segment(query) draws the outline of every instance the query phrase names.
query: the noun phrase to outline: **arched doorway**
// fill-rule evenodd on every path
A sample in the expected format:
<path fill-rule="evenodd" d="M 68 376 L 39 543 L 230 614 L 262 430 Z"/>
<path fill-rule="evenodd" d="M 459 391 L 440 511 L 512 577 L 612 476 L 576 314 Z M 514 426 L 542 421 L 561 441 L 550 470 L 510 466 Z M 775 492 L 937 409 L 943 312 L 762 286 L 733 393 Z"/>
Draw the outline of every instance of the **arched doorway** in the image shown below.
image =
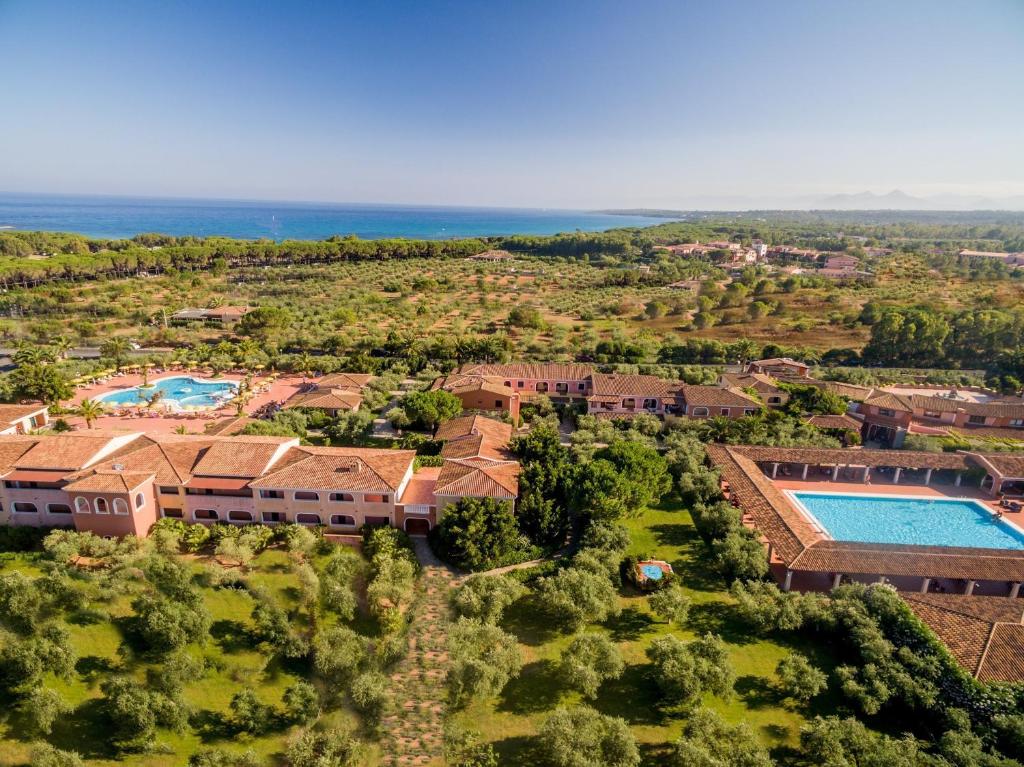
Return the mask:
<path fill-rule="evenodd" d="M 407 518 L 405 521 L 405 530 L 408 535 L 425 535 L 429 532 L 430 526 L 429 520 L 420 518 Z"/>

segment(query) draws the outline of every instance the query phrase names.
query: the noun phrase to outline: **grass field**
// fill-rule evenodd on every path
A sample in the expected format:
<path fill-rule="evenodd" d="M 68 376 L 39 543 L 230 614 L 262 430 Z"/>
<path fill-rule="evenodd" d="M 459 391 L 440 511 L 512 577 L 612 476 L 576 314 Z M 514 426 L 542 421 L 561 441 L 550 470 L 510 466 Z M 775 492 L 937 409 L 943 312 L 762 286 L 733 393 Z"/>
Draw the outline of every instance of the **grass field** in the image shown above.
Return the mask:
<path fill-rule="evenodd" d="M 736 676 L 735 693 L 730 699 L 709 696 L 702 702 L 731 722 L 745 721 L 777 755 L 796 745 L 800 726 L 809 715 L 833 713 L 837 701 L 825 692 L 804 710 L 780 698 L 774 687 L 776 663 L 792 650 L 799 650 L 827 672 L 835 663 L 822 648 L 803 644 L 790 646 L 754 637 L 733 617 L 730 597 L 723 581 L 708 570 L 708 559 L 687 512 L 667 505 L 652 509 L 627 523 L 633 539 L 631 553 L 657 556 L 671 563 L 693 603 L 686 626 L 670 627 L 649 612 L 644 595 L 626 587 L 621 596 L 622 613 L 618 618 L 585 630 L 606 633 L 617 644 L 627 665 L 623 678 L 603 685 L 593 706 L 603 713 L 625 718 L 640 743 L 645 765 L 657 766 L 671 743 L 679 737 L 686 716 L 680 711 L 660 707 L 658 692 L 649 677 L 645 649 L 655 639 L 671 632 L 685 640 L 709 631 L 718 634 L 727 642 Z M 529 764 L 534 734 L 547 714 L 558 705 L 582 702 L 578 693 L 566 689 L 556 676 L 556 662 L 573 637 L 552 632 L 526 601 L 518 603 L 506 616 L 503 627 L 517 636 L 525 663 L 522 673 L 495 699 L 472 705 L 455 717 L 459 725 L 480 731 L 485 739 L 493 742 L 503 765 Z"/>
<path fill-rule="evenodd" d="M 48 741 L 56 747 L 80 752 L 90 767 L 181 767 L 195 751 L 215 747 L 238 752 L 251 750 L 262 757 L 280 754 L 295 728 L 273 721 L 264 735 L 237 734 L 224 724 L 232 697 L 244 688 L 252 688 L 263 703 L 281 709 L 283 691 L 298 680 L 310 678 L 310 669 L 301 663 L 289 665 L 254 646 L 248 633 L 254 598 L 242 589 L 201 587 L 203 601 L 212 618 L 210 637 L 204 645 L 190 645 L 187 652 L 205 661 L 206 671 L 186 686 L 182 696 L 194 713 L 185 733 L 160 729 L 153 749 L 146 753 L 117 755 L 110 746 L 108 728 L 99 707 L 101 682 L 113 673 L 124 673 L 144 682 L 150 663 L 134 654 L 122 629 L 123 619 L 132 614 L 133 591 L 130 586 L 107 603 L 90 603 L 87 609 L 63 618 L 79 658 L 70 681 L 49 676 L 44 684 L 60 693 L 73 710 L 58 720 Z M 285 610 L 296 606 L 298 589 L 285 552 L 270 548 L 255 558 L 248 579 L 266 590 Z M 0 767 L 27 764 L 32 743 L 22 737 L 18 713 L 6 707 L 0 714 Z M 0 561 L 0 572 L 19 570 L 30 576 L 40 574 L 33 555 L 5 555 Z M 325 712 L 320 723 L 359 726 L 357 715 L 342 707 Z M 377 744 L 369 743 L 367 764 L 378 765 L 380 756 Z M 199 572 L 202 560 L 192 559 L 190 564 Z"/>

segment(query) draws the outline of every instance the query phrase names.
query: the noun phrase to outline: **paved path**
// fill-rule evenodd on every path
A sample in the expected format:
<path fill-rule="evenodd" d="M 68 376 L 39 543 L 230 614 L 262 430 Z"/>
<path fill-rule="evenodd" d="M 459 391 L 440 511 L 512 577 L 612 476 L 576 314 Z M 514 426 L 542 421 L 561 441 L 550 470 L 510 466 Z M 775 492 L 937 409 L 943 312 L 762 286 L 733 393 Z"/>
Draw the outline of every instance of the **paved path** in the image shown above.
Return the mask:
<path fill-rule="evenodd" d="M 409 654 L 390 673 L 390 687 L 395 696 L 395 712 L 385 717 L 383 721 L 385 754 L 383 764 L 387 767 L 443 765 L 443 733 L 447 694 L 445 679 L 448 657 L 446 645 L 447 635 L 446 627 L 450 619 L 449 594 L 459 579 L 456 573 L 434 556 L 424 538 L 413 538 L 417 556 L 423 567 L 420 597 L 414 607 L 409 630 Z"/>

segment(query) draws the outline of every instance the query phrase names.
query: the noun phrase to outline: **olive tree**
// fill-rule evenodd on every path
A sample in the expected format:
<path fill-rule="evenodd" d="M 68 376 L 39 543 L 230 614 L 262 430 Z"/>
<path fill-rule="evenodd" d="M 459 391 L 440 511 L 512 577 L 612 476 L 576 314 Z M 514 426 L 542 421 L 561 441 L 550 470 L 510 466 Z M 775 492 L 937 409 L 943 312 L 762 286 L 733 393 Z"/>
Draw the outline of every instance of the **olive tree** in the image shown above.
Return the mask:
<path fill-rule="evenodd" d="M 540 727 L 538 749 L 546 764 L 552 767 L 592 767 L 597 764 L 606 767 L 639 767 L 640 756 L 635 738 L 624 720 L 602 715 L 590 707 L 580 706 L 573 708 L 559 707 L 547 717 Z"/>
<path fill-rule="evenodd" d="M 793 652 L 778 662 L 776 673 L 779 679 L 779 689 L 784 695 L 804 704 L 827 688 L 827 677 L 825 673 L 811 664 L 805 656 L 799 653 Z"/>
<path fill-rule="evenodd" d="M 486 624 L 474 619 L 460 618 L 451 627 L 448 638 L 450 662 L 447 678 L 452 702 L 458 707 L 473 698 L 481 698 L 496 694 L 513 678 L 517 676 L 522 666 L 522 659 L 515 637 L 495 626 Z"/>
<path fill-rule="evenodd" d="M 595 698 L 601 684 L 607 680 L 620 678 L 625 667 L 620 653 L 612 641 L 605 635 L 596 633 L 588 633 L 577 636 L 562 654 L 559 669 L 560 675 L 568 686 L 579 691 L 587 698 Z"/>

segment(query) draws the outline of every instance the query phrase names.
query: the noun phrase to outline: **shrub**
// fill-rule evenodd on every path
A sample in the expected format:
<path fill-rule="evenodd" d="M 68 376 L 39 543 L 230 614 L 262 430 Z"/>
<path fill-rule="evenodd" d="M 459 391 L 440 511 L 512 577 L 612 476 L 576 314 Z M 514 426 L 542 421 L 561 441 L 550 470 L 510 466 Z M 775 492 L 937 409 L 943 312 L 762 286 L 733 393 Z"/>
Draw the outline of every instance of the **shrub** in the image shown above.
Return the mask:
<path fill-rule="evenodd" d="M 329 729 L 322 731 L 307 730 L 295 737 L 289 744 L 286 750 L 285 757 L 288 767 L 356 767 L 362 763 L 363 750 L 350 732 L 337 729 Z"/>
<path fill-rule="evenodd" d="M 653 666 L 653 680 L 668 700 L 677 703 L 690 704 L 707 691 L 724 697 L 731 693 L 734 677 L 734 673 L 729 663 L 725 645 L 719 637 L 709 634 L 690 643 L 684 643 L 671 635 L 654 640 L 646 652 Z"/>
<path fill-rule="evenodd" d="M 321 710 L 319 694 L 314 686 L 306 682 L 300 680 L 285 690 L 282 699 L 286 714 L 291 721 L 298 723 L 303 723 L 318 719 Z"/>
<path fill-rule="evenodd" d="M 654 613 L 668 623 L 684 623 L 687 618 L 692 601 L 687 597 L 682 587 L 677 584 L 672 584 L 664 588 L 660 589 L 652 593 L 648 598 L 649 606 Z"/>
<path fill-rule="evenodd" d="M 77 752 L 57 749 L 46 743 L 38 743 L 32 747 L 29 763 L 30 767 L 84 767 L 84 763 Z"/>
<path fill-rule="evenodd" d="M 824 673 L 812 665 L 806 657 L 801 654 L 794 652 L 780 660 L 776 668 L 776 673 L 779 678 L 779 687 L 783 694 L 801 703 L 806 703 L 825 689 L 827 685 L 827 678 Z"/>
<path fill-rule="evenodd" d="M 486 570 L 507 563 L 527 547 L 519 535 L 518 525 L 511 504 L 492 498 L 465 497 L 445 508 L 441 521 L 434 530 L 433 540 L 440 556 L 450 563 L 467 570 Z"/>
<path fill-rule="evenodd" d="M 556 575 L 539 579 L 536 594 L 538 607 L 554 621 L 565 629 L 575 631 L 588 622 L 599 622 L 619 613 L 618 595 L 614 587 L 607 577 L 573 567 L 560 570 Z"/>
<path fill-rule="evenodd" d="M 386 708 L 389 701 L 388 678 L 378 671 L 367 671 L 356 677 L 352 682 L 350 689 L 350 696 L 355 707 L 371 722 L 375 723 L 379 720 Z"/>
<path fill-rule="evenodd" d="M 744 723 L 729 725 L 716 713 L 708 709 L 701 708 L 691 714 L 683 730 L 682 737 L 676 742 L 674 752 L 670 758 L 669 767 L 713 766 L 758 767 L 772 767 L 774 763 L 755 733 Z"/>

